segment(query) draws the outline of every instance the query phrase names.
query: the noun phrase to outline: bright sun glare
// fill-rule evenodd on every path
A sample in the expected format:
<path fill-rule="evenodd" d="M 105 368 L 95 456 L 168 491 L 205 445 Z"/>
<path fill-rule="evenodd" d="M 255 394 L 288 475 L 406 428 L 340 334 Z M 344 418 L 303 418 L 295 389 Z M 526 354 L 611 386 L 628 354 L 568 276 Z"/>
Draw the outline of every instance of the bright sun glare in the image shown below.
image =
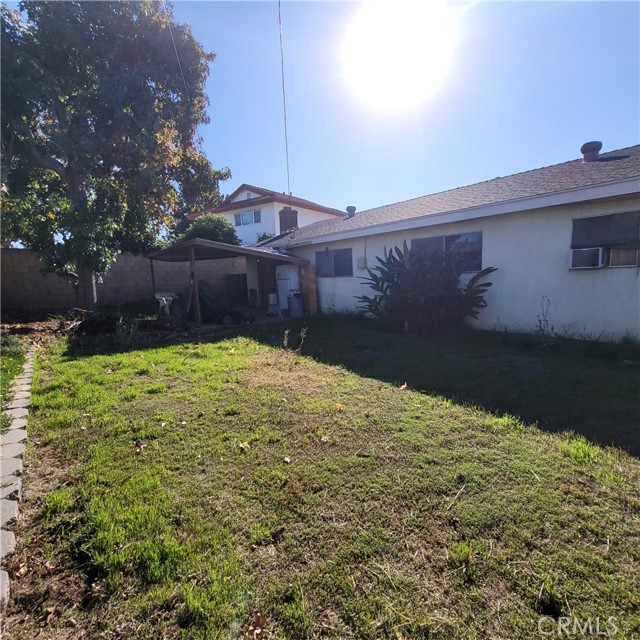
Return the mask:
<path fill-rule="evenodd" d="M 401 0 L 393 3 L 388 0 L 371 0 L 363 3 L 347 30 L 343 50 L 343 72 L 347 82 L 355 94 L 370 107 L 385 111 L 404 111 L 414 109 L 424 102 L 437 90 L 447 73 L 456 39 L 456 17 L 453 10 L 440 0 Z"/>

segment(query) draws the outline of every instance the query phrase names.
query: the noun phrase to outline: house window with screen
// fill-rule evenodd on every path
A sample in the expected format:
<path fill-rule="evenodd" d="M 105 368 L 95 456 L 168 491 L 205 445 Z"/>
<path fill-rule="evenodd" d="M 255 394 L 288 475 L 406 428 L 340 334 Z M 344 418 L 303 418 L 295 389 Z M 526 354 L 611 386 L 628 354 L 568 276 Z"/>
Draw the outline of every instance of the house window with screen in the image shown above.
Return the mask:
<path fill-rule="evenodd" d="M 352 248 L 346 249 L 328 250 L 316 252 L 316 274 L 319 278 L 342 277 L 350 277 L 353 275 L 352 252 Z"/>
<path fill-rule="evenodd" d="M 570 265 L 572 269 L 589 269 L 609 267 L 633 267 L 639 265 L 640 234 L 640 212 L 631 212 L 597 217 L 573 219 L 571 250 L 571 260 Z"/>
<path fill-rule="evenodd" d="M 234 215 L 235 222 L 235 226 L 242 226 L 252 224 L 257 224 L 261 222 L 261 211 L 259 210 L 241 213 Z"/>
<path fill-rule="evenodd" d="M 482 270 L 482 232 L 470 232 L 459 234 L 416 239 L 411 241 L 411 251 L 419 254 L 432 255 L 437 252 L 444 256 L 449 256 L 455 259 L 462 272 L 474 272 Z"/>

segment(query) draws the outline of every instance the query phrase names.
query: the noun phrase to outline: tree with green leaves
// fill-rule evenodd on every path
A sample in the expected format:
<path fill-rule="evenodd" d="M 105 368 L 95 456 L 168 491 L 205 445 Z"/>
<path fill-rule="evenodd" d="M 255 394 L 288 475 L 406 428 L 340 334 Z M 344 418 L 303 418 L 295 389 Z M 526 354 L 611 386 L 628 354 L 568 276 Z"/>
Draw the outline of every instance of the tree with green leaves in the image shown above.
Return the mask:
<path fill-rule="evenodd" d="M 136 2 L 100 2 L 52 1 L 22 2 L 17 11 L 2 7 L 2 114 L 2 242 L 17 241 L 36 252 L 52 272 L 77 274 L 80 304 L 90 307 L 95 304 L 94 274 L 104 272 L 121 250 L 141 251 L 152 246 L 161 230 L 170 230 L 189 211 L 212 207 L 220 201 L 219 182 L 230 177 L 229 169 L 215 170 L 202 152 L 196 127 L 207 122 L 205 84 L 214 55 L 204 51 L 187 26 L 174 22 L 170 4 L 146 1 Z"/>
<path fill-rule="evenodd" d="M 205 214 L 198 217 L 186 230 L 184 234 L 177 236 L 176 241 L 179 242 L 186 240 L 198 238 L 236 245 L 240 244 L 235 228 L 227 219 L 220 215 L 216 214 Z"/>

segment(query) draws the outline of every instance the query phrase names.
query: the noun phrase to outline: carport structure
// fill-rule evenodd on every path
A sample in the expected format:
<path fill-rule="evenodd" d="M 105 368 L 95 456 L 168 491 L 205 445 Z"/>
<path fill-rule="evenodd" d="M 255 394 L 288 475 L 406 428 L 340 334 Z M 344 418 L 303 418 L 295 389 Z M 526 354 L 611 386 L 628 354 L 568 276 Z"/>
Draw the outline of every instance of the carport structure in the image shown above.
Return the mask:
<path fill-rule="evenodd" d="M 157 294 L 154 261 L 179 262 L 190 262 L 190 270 L 188 289 L 187 311 L 193 303 L 196 324 L 199 328 L 202 323 L 198 283 L 198 262 L 204 260 L 211 260 L 238 257 L 247 257 L 247 273 L 251 269 L 254 283 L 258 293 L 258 300 L 264 297 L 265 291 L 261 291 L 265 282 L 272 282 L 275 286 L 275 267 L 279 264 L 289 264 L 298 266 L 304 269 L 310 267 L 308 260 L 301 258 L 281 249 L 239 246 L 199 238 L 195 238 L 152 253 L 146 256 L 150 259 L 153 294 Z M 315 302 L 315 273 L 311 273 L 312 277 L 302 278 L 303 282 L 313 280 L 313 298 Z M 273 278 L 264 277 L 272 271 Z"/>

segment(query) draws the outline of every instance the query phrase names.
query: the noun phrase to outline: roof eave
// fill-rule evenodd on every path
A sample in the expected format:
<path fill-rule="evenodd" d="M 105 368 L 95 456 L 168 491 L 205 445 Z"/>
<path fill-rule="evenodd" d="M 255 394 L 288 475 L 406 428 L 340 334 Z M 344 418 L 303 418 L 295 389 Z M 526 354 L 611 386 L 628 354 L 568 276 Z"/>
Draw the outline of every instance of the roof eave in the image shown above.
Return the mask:
<path fill-rule="evenodd" d="M 176 260 L 172 260 L 168 257 L 172 254 L 177 254 L 186 249 L 193 247 L 202 247 L 229 253 L 229 256 L 216 256 L 209 258 L 199 258 L 200 260 L 207 259 L 221 259 L 224 257 L 232 257 L 239 256 L 261 258 L 272 260 L 279 260 L 286 262 L 303 266 L 309 264 L 309 260 L 290 254 L 284 248 L 272 249 L 256 248 L 241 246 L 231 245 L 224 243 L 198 238 L 194 238 L 164 249 L 153 252 L 147 255 L 150 260 L 173 261 L 185 261 L 188 259 Z"/>
<path fill-rule="evenodd" d="M 524 198 L 439 213 L 427 214 L 406 219 L 386 222 L 304 238 L 299 241 L 291 240 L 285 247 L 292 247 L 310 245 L 352 238 L 356 236 L 368 236 L 423 227 L 488 217 L 575 203 L 632 195 L 640 195 L 640 176 L 620 181 Z"/>

